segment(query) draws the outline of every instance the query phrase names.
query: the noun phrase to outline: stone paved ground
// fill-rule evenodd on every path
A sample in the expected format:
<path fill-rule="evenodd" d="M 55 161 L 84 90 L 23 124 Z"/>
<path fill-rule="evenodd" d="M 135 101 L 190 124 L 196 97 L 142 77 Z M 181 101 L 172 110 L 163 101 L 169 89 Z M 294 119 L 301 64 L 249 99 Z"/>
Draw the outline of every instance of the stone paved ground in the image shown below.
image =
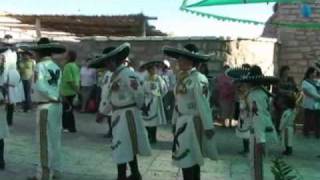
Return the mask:
<path fill-rule="evenodd" d="M 101 137 L 105 133 L 107 126 L 96 124 L 94 120 L 94 115 L 90 114 L 76 114 L 77 119 L 78 133 L 75 134 L 63 133 L 63 159 L 64 167 L 63 180 L 113 180 L 116 176 L 116 169 L 111 159 L 110 140 Z M 36 153 L 34 152 L 35 142 L 35 126 L 34 113 L 15 113 L 14 125 L 11 130 L 11 136 L 6 139 L 6 151 L 7 169 L 0 173 L 0 180 L 24 180 L 28 176 L 33 175 L 35 168 L 35 163 Z M 237 154 L 241 147 L 241 141 L 235 137 L 232 129 L 218 128 L 216 136 L 220 154 L 220 161 L 214 161 L 207 160 L 202 168 L 202 179 L 207 180 L 249 180 L 249 167 L 247 158 Z M 139 164 L 144 180 L 172 180 L 181 179 L 181 170 L 171 165 L 171 154 L 170 150 L 172 137 L 169 128 L 163 127 L 160 131 L 159 138 L 161 142 L 153 147 L 153 153 L 152 157 L 139 157 Z M 286 159 L 288 163 L 297 168 L 305 180 L 320 180 L 320 159 L 316 159 L 315 156 L 320 153 L 319 142 L 313 138 L 305 139 L 298 134 L 294 151 L 294 156 Z M 273 180 L 270 171 L 270 162 L 273 157 L 281 152 L 281 148 L 274 145 L 269 149 L 269 156 L 265 161 L 265 180 Z"/>

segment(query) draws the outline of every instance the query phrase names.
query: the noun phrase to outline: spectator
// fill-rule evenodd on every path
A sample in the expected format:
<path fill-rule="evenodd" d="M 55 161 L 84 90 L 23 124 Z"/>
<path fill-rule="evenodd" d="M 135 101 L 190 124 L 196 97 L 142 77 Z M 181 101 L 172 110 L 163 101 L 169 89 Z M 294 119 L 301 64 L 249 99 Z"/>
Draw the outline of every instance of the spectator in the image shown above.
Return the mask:
<path fill-rule="evenodd" d="M 174 107 L 175 102 L 174 93 L 174 89 L 176 82 L 176 77 L 174 73 L 171 68 L 171 66 L 168 60 L 164 60 L 163 62 L 163 66 L 161 74 L 162 79 L 164 80 L 168 88 L 168 92 L 166 94 L 163 99 L 163 103 L 166 117 L 167 121 L 170 123 L 172 118 Z"/>
<path fill-rule="evenodd" d="M 293 78 L 289 76 L 290 69 L 289 66 L 283 66 L 280 68 L 279 77 L 280 81 L 277 85 L 273 86 L 273 93 L 275 94 L 274 103 L 273 102 L 274 106 L 273 120 L 278 131 L 279 129 L 280 119 L 283 112 L 285 108 L 284 102 L 288 100 L 285 98 L 294 97 L 296 92 L 298 92 L 298 90 L 295 82 Z"/>
<path fill-rule="evenodd" d="M 305 137 L 308 137 L 310 132 L 313 128 L 312 128 L 315 123 L 316 118 L 316 114 L 315 105 L 318 100 L 319 103 L 320 99 L 320 95 L 318 91 L 317 92 L 317 87 L 315 79 L 316 77 L 316 69 L 313 67 L 309 67 L 306 72 L 305 75 L 304 79 L 302 83 L 302 90 L 304 94 L 303 104 L 304 112 L 304 123 L 303 132 Z M 319 138 L 320 133 L 319 129 L 319 125 L 316 129 L 316 137 Z"/>
<path fill-rule="evenodd" d="M 91 68 L 88 67 L 88 61 L 85 62 L 84 61 L 80 71 L 81 91 L 82 104 L 81 105 L 81 112 L 86 112 L 86 108 L 89 100 L 95 89 L 97 84 L 97 72 L 95 69 Z M 89 58 L 88 60 L 90 60 Z"/>
<path fill-rule="evenodd" d="M 231 126 L 232 120 L 234 116 L 235 106 L 235 87 L 233 84 L 232 79 L 225 75 L 225 71 L 229 69 L 229 66 L 225 65 L 223 69 L 224 69 L 223 73 L 222 73 L 217 77 L 216 82 L 217 80 L 216 90 L 217 92 L 215 93 L 216 99 L 217 97 L 216 101 L 220 110 L 220 114 L 221 118 L 225 123 L 226 126 Z"/>
<path fill-rule="evenodd" d="M 21 54 L 22 57 L 19 63 L 18 64 L 19 71 L 21 76 L 25 97 L 25 99 L 23 107 L 24 112 L 28 112 L 31 108 L 32 104 L 31 99 L 31 85 L 34 73 L 35 67 L 35 61 L 32 57 L 32 55 L 31 53 L 27 51 L 23 51 Z"/>
<path fill-rule="evenodd" d="M 67 61 L 63 68 L 62 80 L 61 85 L 61 94 L 63 97 L 63 113 L 62 117 L 63 127 L 65 132 L 70 131 L 68 132 L 75 133 L 76 131 L 76 127 L 75 120 L 73 112 L 73 101 L 75 97 L 79 94 L 80 84 L 80 70 L 77 64 L 75 63 L 77 56 L 75 51 L 68 51 L 66 55 L 66 56 Z"/>
<path fill-rule="evenodd" d="M 198 69 L 199 69 L 199 73 L 200 72 L 206 76 L 208 79 L 209 73 L 208 65 L 205 63 L 201 63 Z"/>

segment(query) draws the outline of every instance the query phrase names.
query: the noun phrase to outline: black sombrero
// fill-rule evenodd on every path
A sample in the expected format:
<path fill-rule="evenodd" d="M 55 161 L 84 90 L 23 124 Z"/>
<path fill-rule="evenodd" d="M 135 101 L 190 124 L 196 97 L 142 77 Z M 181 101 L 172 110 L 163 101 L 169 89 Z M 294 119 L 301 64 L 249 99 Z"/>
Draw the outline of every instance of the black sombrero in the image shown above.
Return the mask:
<path fill-rule="evenodd" d="M 63 53 L 66 51 L 66 47 L 56 42 L 49 42 L 51 41 L 47 38 L 40 38 L 36 45 L 28 46 L 21 46 L 20 48 L 24 50 L 27 50 L 37 52 L 41 52 L 45 51 L 58 54 Z"/>
<path fill-rule="evenodd" d="M 100 58 L 107 54 L 116 49 L 116 47 L 111 46 L 113 47 L 108 47 L 104 49 L 102 53 L 98 54 L 99 53 L 95 53 L 91 54 L 88 58 L 88 62 L 89 60 L 88 66 L 92 68 L 99 68 L 104 67 L 105 60 L 109 60 L 107 59 L 102 59 Z"/>
<path fill-rule="evenodd" d="M 268 85 L 275 84 L 279 82 L 279 78 L 272 76 L 265 76 L 263 75 L 260 67 L 256 66 L 252 66 L 250 69 L 248 74 L 237 79 L 236 78 L 236 82 L 243 83 L 253 83 L 259 85 Z"/>
<path fill-rule="evenodd" d="M 249 68 L 241 68 L 237 67 L 235 68 L 230 68 L 226 70 L 225 74 L 229 77 L 233 79 L 238 79 L 242 77 L 247 76 L 249 74 L 250 70 Z"/>
<path fill-rule="evenodd" d="M 172 47 L 165 46 L 163 49 L 163 53 L 170 57 L 176 58 L 177 59 L 180 57 L 184 57 L 191 60 L 199 62 L 206 62 L 208 61 L 210 56 L 200 53 L 198 48 L 193 44 L 188 44 L 184 46 L 184 49 L 180 49 Z"/>
<path fill-rule="evenodd" d="M 146 69 L 150 67 L 150 66 L 159 65 L 165 64 L 163 62 L 163 61 L 153 60 L 154 61 L 149 61 L 144 63 L 139 67 L 142 69 Z"/>
<path fill-rule="evenodd" d="M 119 60 L 124 60 L 129 55 L 130 51 L 130 44 L 128 43 L 124 43 L 117 47 L 109 47 L 104 49 L 102 54 L 98 57 L 89 62 L 89 67 L 95 68 L 99 68 L 102 66 L 104 66 L 105 61 L 108 60 L 114 60 L 112 59 Z"/>

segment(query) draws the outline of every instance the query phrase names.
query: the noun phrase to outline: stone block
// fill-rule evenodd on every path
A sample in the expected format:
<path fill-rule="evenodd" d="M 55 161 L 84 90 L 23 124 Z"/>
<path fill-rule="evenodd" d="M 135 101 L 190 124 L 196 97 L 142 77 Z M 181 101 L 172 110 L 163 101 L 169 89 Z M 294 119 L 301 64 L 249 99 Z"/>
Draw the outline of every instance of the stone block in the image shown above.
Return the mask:
<path fill-rule="evenodd" d="M 282 54 L 280 55 L 281 59 L 285 59 L 289 60 L 296 59 L 302 59 L 303 57 L 304 56 L 300 53 L 289 53 L 287 54 Z"/>
<path fill-rule="evenodd" d="M 287 42 L 288 46 L 294 46 L 292 47 L 296 46 L 299 46 L 299 41 L 291 40 Z"/>
<path fill-rule="evenodd" d="M 281 11 L 285 9 L 295 9 L 299 6 L 295 4 L 280 4 L 279 7 L 279 11 Z"/>
<path fill-rule="evenodd" d="M 289 48 L 284 48 L 282 49 L 282 53 L 299 53 L 300 52 L 300 48 L 296 47 L 287 47 Z"/>
<path fill-rule="evenodd" d="M 295 39 L 297 41 L 305 40 L 307 37 L 304 35 L 297 35 L 295 36 L 291 39 Z"/>
<path fill-rule="evenodd" d="M 310 47 L 301 47 L 299 48 L 300 52 L 308 52 L 312 51 L 312 48 Z"/>
<path fill-rule="evenodd" d="M 296 30 L 295 34 L 298 35 L 305 35 L 305 31 L 297 30 Z"/>

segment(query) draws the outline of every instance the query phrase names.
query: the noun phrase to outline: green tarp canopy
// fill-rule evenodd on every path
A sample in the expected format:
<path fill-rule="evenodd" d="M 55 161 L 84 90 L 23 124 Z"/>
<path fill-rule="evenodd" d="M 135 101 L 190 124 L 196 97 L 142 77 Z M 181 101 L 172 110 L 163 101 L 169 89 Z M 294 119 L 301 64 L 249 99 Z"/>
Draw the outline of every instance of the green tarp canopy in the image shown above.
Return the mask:
<path fill-rule="evenodd" d="M 302 1 L 294 0 L 259 0 L 203 0 L 198 2 L 185 6 L 189 8 L 194 7 L 212 6 L 223 5 L 239 4 L 256 3 L 269 3 L 274 2 L 283 3 L 287 3 L 300 2 Z"/>
<path fill-rule="evenodd" d="M 197 2 L 189 3 L 188 4 L 188 0 L 184 0 L 180 8 L 180 10 L 203 17 L 215 19 L 221 21 L 235 22 L 240 23 L 258 25 L 266 25 L 266 23 L 266 22 L 251 20 L 249 19 L 245 19 L 234 17 L 229 17 L 227 16 L 210 13 L 204 12 L 200 10 L 197 10 L 201 7 L 211 6 L 234 5 L 248 4 L 259 3 L 269 3 L 273 2 L 280 3 L 313 3 L 316 1 L 312 0 L 201 0 Z M 267 22 L 269 24 L 270 24 L 274 26 L 290 28 L 301 29 L 320 29 L 320 23 L 316 22 L 284 22 L 278 21 L 276 22 Z M 316 13 L 320 13 L 318 12 L 313 12 Z"/>

